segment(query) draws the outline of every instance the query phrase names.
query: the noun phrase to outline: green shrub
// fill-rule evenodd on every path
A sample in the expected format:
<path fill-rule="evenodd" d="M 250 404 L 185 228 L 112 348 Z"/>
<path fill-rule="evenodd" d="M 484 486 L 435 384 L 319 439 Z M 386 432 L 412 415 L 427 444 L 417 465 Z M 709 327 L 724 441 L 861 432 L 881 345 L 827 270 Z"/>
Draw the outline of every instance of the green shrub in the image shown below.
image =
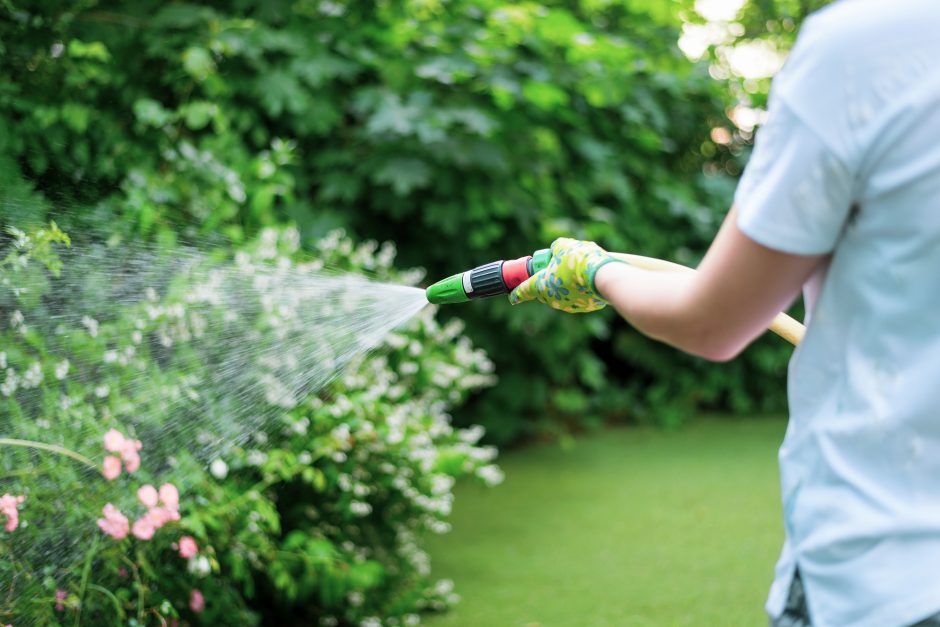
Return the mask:
<path fill-rule="evenodd" d="M 447 532 L 454 479 L 472 474 L 490 485 L 501 480 L 492 449 L 477 445 L 482 429 L 454 429 L 446 412 L 492 380 L 492 363 L 469 343 L 456 320 L 440 326 L 431 308 L 385 339 L 371 357 L 355 356 L 333 381 L 320 388 L 271 362 L 315 346 L 321 369 L 339 369 L 348 339 L 309 325 L 312 314 L 301 309 L 312 302 L 288 297 L 309 290 L 341 309 L 344 286 L 329 296 L 317 287 L 328 275 L 294 286 L 322 266 L 370 273 L 376 280 L 409 283 L 420 275 L 393 270 L 394 248 L 368 243 L 356 246 L 338 232 L 320 241 L 311 255 L 300 252 L 296 230 L 263 230 L 232 258 L 184 249 L 92 248 L 57 255 L 53 245 L 69 241 L 54 225 L 29 234 L 13 230 L 0 254 L 0 439 L 0 494 L 26 497 L 17 507 L 18 527 L 0 531 L 0 622 L 18 624 L 165 624 L 176 619 L 207 625 L 249 625 L 283 615 L 323 624 L 416 624 L 420 610 L 445 608 L 454 598 L 449 582 L 433 582 L 421 540 L 427 532 Z M 148 504 L 144 485 L 177 487 L 180 519 L 165 521 L 145 541 L 137 524 L 175 509 L 164 501 Z M 125 539 L 110 538 L 95 525 L 110 503 L 136 524 Z M 113 429 L 129 439 L 131 451 L 108 448 Z M 112 481 L 102 477 L 102 463 L 110 454 L 120 472 Z M 310 328 L 320 329 L 321 344 L 309 339 Z M 183 548 L 193 541 L 199 549 L 194 556 Z M 300 326 L 309 334 L 298 344 Z"/>

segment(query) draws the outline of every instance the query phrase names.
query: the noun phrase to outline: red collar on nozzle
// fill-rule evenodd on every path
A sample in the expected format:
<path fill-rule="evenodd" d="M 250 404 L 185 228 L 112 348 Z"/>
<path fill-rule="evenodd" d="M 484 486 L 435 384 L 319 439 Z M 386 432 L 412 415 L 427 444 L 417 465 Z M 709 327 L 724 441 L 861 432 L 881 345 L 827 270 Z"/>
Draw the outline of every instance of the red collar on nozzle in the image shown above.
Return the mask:
<path fill-rule="evenodd" d="M 532 257 L 527 256 L 521 258 L 504 262 L 502 268 L 502 277 L 505 284 L 510 292 L 530 277 L 529 273 L 528 264 Z"/>

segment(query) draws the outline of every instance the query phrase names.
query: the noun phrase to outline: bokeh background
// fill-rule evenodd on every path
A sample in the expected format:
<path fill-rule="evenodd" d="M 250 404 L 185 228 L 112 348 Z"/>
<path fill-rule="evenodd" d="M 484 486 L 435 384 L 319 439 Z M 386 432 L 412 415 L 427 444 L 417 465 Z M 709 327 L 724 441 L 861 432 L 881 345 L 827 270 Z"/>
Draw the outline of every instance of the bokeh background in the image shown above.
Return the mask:
<path fill-rule="evenodd" d="M 780 67 L 804 17 L 826 3 L 819 0 L 592 0 L 545 2 L 437 0 L 242 0 L 207 2 L 1 0 L 0 5 L 0 223 L 24 231 L 3 235 L 0 349 L 21 385 L 0 399 L 0 437 L 40 437 L 91 454 L 110 421 L 138 435 L 174 416 L 152 414 L 147 424 L 114 407 L 139 401 L 140 387 L 113 377 L 111 398 L 96 396 L 104 369 L 88 368 L 69 392 L 88 406 L 79 440 L 72 442 L 62 411 L 37 401 L 35 387 L 57 399 L 64 384 L 53 373 L 63 358 L 46 338 L 55 332 L 42 299 L 24 303 L 14 288 L 42 282 L 44 299 L 55 292 L 57 265 L 50 219 L 71 237 L 73 252 L 94 244 L 112 250 L 208 250 L 221 263 L 242 251 L 260 264 L 317 262 L 392 282 L 427 283 L 494 259 L 521 257 L 563 235 L 595 240 L 608 249 L 697 264 L 726 212 L 764 112 L 771 75 Z M 710 590 L 716 580 L 768 584 L 777 530 L 772 451 L 781 428 L 789 347 L 774 337 L 762 338 L 732 363 L 714 365 L 645 339 L 609 311 L 581 318 L 493 299 L 425 314 L 387 347 L 380 369 L 367 359 L 353 367 L 412 387 L 375 402 L 367 382 L 342 380 L 293 410 L 293 419 L 321 425 L 317 438 L 298 441 L 269 428 L 261 464 L 243 442 L 220 457 L 233 472 L 211 474 L 211 460 L 196 450 L 179 466 L 152 463 L 208 506 L 200 515 L 183 507 L 182 529 L 212 550 L 210 572 L 164 568 L 172 541 L 116 544 L 107 550 L 29 551 L 45 541 L 40 516 L 94 520 L 100 507 L 36 510 L 34 526 L 0 535 L 0 621 L 22 624 L 184 621 L 195 624 L 411 624 L 454 600 L 450 582 L 439 583 L 426 566 L 425 531 L 449 529 L 450 506 L 430 507 L 418 497 L 452 496 L 453 480 L 466 474 L 496 484 L 491 445 L 511 451 L 506 464 L 533 479 L 498 487 L 508 495 L 537 495 L 528 524 L 553 533 L 543 541 L 571 552 L 506 554 L 506 547 L 532 531 L 496 525 L 485 537 L 472 535 L 503 509 L 473 487 L 458 488 L 456 531 L 430 545 L 460 589 L 464 577 L 477 596 L 450 624 L 700 624 L 739 590 L 670 603 L 681 590 Z M 565 540 L 598 516 L 569 516 L 570 528 L 540 524 L 588 506 L 555 498 L 565 491 L 550 474 L 563 447 L 601 447 L 581 461 L 620 459 L 607 436 L 612 425 L 629 425 L 623 451 L 649 439 L 663 449 L 640 467 L 596 464 L 596 477 L 645 476 L 628 495 L 617 480 L 588 500 L 621 504 L 599 516 L 614 525 L 632 519 L 635 531 L 610 541 L 629 556 L 662 521 L 642 517 L 667 501 L 681 528 L 661 539 L 670 554 L 630 563 L 611 581 L 600 575 L 626 562 L 596 563 L 600 549 Z M 408 439 L 451 420 L 458 430 L 432 434 L 428 465 L 389 450 L 365 452 L 358 462 L 303 458 L 305 449 L 339 446 L 340 435 L 384 424 L 404 403 L 415 418 Z M 600 598 L 558 579 L 522 580 L 500 604 L 475 582 L 494 580 L 483 565 L 509 562 L 539 570 L 537 555 L 576 574 Z M 43 480 L 20 472 L 36 453 L 1 451 L 0 493 L 59 494 L 65 479 L 56 465 Z M 348 476 L 383 463 L 412 469 L 410 491 L 380 482 L 377 471 L 360 477 L 370 512 L 351 515 Z M 701 544 L 684 524 L 704 515 L 729 542 L 714 542 L 714 568 L 691 567 L 682 541 Z M 746 536 L 767 528 L 758 562 L 722 572 L 722 556 L 748 550 Z M 636 585 L 653 562 L 697 573 L 671 586 Z M 73 364 L 102 361 L 118 339 L 68 346 Z M 584 603 L 539 620 L 538 610 L 567 587 Z M 189 371 L 155 352 L 145 356 L 161 376 L 185 376 Z M 746 624 L 759 614 L 760 594 L 748 593 L 746 613 L 708 624 Z M 134 315 L 128 307 L 100 319 L 117 339 Z M 635 589 L 633 611 L 614 605 L 605 616 L 588 613 L 617 599 L 617 590 Z M 759 483 L 720 481 L 720 466 L 729 463 Z M 675 457 L 691 433 L 699 434 L 703 453 Z M 248 510 L 224 505 L 263 482 Z M 47 376 L 30 389 L 21 380 L 34 361 Z M 734 529 L 735 512 L 751 512 L 753 527 Z M 185 300 L 185 289 L 166 287 L 158 297 Z M 532 601 L 530 614 L 507 615 L 523 598 Z M 429 376 L 443 364 L 456 368 L 449 380 Z M 207 595 L 205 609 L 192 609 L 192 590 Z M 12 313 L 24 312 L 35 337 L 22 330 Z M 458 378 L 478 377 L 452 395 Z M 606 485 L 585 475 L 575 486 Z M 482 566 L 459 570 L 474 555 Z M 326 513 L 307 517 L 306 504 Z M 696 420 L 705 412 L 725 419 Z"/>

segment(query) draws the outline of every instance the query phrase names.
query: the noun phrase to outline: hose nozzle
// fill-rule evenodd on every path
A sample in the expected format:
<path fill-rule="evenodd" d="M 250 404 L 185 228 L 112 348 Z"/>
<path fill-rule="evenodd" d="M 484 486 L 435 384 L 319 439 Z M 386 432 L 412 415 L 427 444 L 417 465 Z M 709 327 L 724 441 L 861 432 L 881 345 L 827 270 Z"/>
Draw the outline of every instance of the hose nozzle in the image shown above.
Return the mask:
<path fill-rule="evenodd" d="M 532 255 L 509 261 L 495 261 L 449 277 L 438 282 L 427 288 L 426 293 L 428 301 L 433 304 L 447 304 L 464 302 L 474 299 L 507 294 L 535 273 L 548 265 L 551 255 L 547 248 L 536 252 Z"/>

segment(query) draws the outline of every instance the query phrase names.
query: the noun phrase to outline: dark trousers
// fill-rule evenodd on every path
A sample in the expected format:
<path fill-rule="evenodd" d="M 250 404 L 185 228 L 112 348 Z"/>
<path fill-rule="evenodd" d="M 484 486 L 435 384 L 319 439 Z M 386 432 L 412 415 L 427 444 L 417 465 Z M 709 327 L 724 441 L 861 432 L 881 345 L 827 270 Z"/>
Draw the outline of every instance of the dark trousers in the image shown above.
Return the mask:
<path fill-rule="evenodd" d="M 812 627 L 812 622 L 807 608 L 805 595 L 801 578 L 798 569 L 793 578 L 784 610 L 780 617 L 770 620 L 770 627 Z M 912 627 L 940 627 L 940 614 L 936 614 L 911 626 Z"/>

